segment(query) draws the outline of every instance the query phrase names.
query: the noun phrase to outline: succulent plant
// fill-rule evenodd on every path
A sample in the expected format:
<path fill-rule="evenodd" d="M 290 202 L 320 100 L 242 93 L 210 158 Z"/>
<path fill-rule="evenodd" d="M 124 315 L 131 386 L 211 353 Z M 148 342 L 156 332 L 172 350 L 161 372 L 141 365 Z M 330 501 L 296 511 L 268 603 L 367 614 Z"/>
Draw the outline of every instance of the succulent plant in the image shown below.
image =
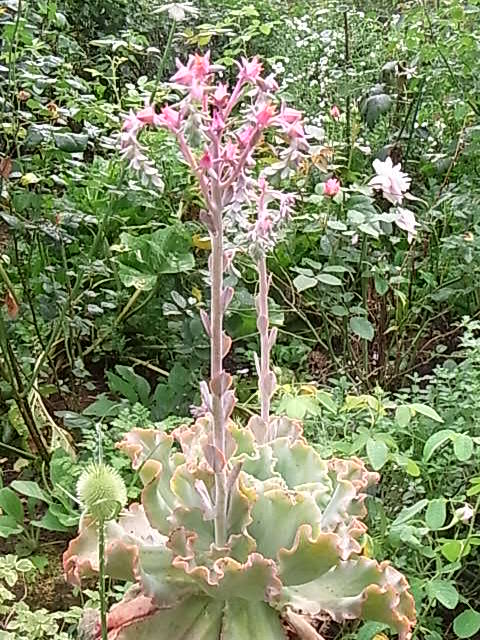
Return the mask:
<path fill-rule="evenodd" d="M 323 461 L 303 437 L 300 424 L 285 418 L 272 418 L 269 427 L 257 416 L 243 429 L 230 422 L 227 429 L 228 473 L 227 541 L 223 547 L 216 546 L 213 526 L 215 474 L 208 452 L 211 430 L 210 417 L 203 417 L 191 427 L 180 428 L 171 435 L 151 430 L 133 430 L 118 447 L 129 455 L 144 484 L 141 504 L 134 504 L 121 514 L 119 521 L 106 523 L 106 572 L 113 577 L 136 582 L 125 601 L 113 607 L 108 617 L 109 640 L 151 640 L 158 638 L 208 640 L 222 639 L 279 640 L 286 638 L 285 625 L 291 625 L 302 638 L 318 638 L 310 622 L 327 614 L 337 622 L 358 617 L 385 622 L 399 633 L 400 638 L 407 638 L 415 617 L 414 604 L 405 578 L 388 563 L 379 563 L 362 555 L 362 544 L 365 490 L 378 479 L 359 459 Z M 66 575 L 74 583 L 98 570 L 97 528 L 92 516 L 83 516 L 79 537 L 72 541 L 64 558 Z"/>
<path fill-rule="evenodd" d="M 272 77 L 263 78 L 260 60 L 242 60 L 233 90 L 221 83 L 214 87 L 214 74 L 220 69 L 206 56 L 192 56 L 186 66 L 181 64 L 172 81 L 188 93 L 175 108 L 165 107 L 159 116 L 151 106 L 126 118 L 121 146 L 128 157 L 145 125 L 164 126 L 176 137 L 181 154 L 197 180 L 206 208 L 201 215 L 212 240 L 209 267 L 211 309 L 202 313 L 202 321 L 211 343 L 210 381 L 200 383 L 203 401 L 202 414 L 192 427 L 181 427 L 169 435 L 161 431 L 134 429 L 118 446 L 128 455 L 144 486 L 141 504 L 134 504 L 100 528 L 92 509 L 82 516 L 79 536 L 71 542 L 64 556 L 65 575 L 74 583 L 102 568 L 112 577 L 135 583 L 126 596 L 90 634 L 92 639 L 129 640 L 286 640 L 288 628 L 305 640 L 320 640 L 314 621 L 327 616 L 338 622 L 359 617 L 385 622 L 406 640 L 415 621 L 414 602 L 405 578 L 387 562 L 379 563 L 363 555 L 365 490 L 379 478 L 358 459 L 323 461 L 302 435 L 302 425 L 284 417 L 270 417 L 270 402 L 275 390 L 275 376 L 270 367 L 270 355 L 277 333 L 269 327 L 268 304 L 269 278 L 266 255 L 291 212 L 295 197 L 271 188 L 265 175 L 286 178 L 308 149 L 300 111 L 282 105 L 278 113 L 273 99 L 278 86 Z M 261 415 L 252 417 L 245 427 L 232 421 L 235 399 L 231 378 L 222 364 L 232 342 L 223 329 L 223 317 L 235 291 L 223 282 L 236 251 L 248 249 L 259 273 L 259 289 L 256 297 L 257 325 L 260 337 L 260 357 L 256 357 Z M 270 126 L 288 142 L 288 148 L 278 154 L 280 161 L 256 176 L 254 151 Z M 236 245 L 227 244 L 226 219 L 236 225 Z M 139 169 L 133 153 L 132 168 Z M 105 532 L 99 544 L 98 532 Z"/>

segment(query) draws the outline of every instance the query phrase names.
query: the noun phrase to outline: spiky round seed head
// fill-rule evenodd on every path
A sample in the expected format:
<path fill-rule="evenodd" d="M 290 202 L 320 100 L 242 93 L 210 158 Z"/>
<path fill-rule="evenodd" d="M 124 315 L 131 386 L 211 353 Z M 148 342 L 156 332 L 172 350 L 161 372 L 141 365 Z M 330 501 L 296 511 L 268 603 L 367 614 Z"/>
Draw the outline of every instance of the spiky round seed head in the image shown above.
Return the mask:
<path fill-rule="evenodd" d="M 121 508 L 127 503 L 127 494 L 125 485 L 120 475 L 116 470 L 103 464 L 90 463 L 80 477 L 77 484 L 77 493 L 80 501 L 88 513 L 98 520 L 105 521 L 113 519 Z"/>

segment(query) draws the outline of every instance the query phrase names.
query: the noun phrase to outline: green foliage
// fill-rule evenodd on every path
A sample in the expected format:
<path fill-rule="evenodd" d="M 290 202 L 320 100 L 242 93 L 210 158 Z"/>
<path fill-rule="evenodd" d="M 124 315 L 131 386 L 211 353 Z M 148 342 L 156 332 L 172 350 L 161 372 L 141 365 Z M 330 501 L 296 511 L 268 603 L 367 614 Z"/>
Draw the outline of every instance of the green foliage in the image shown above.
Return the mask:
<path fill-rule="evenodd" d="M 458 320 L 464 315 L 477 316 L 480 302 L 479 135 L 478 2 L 315 1 L 195 1 L 199 14 L 188 13 L 175 24 L 157 2 L 45 0 L 4 4 L 0 11 L 0 111 L 0 257 L 4 326 L 0 327 L 0 440 L 8 485 L 0 487 L 0 539 L 21 556 L 39 548 L 46 531 L 60 538 L 77 526 L 80 513 L 73 497 L 77 478 L 92 454 L 97 455 L 101 430 L 105 460 L 125 477 L 130 498 L 139 498 L 138 478 L 114 446 L 132 428 L 172 430 L 198 401 L 197 383 L 209 363 L 208 343 L 198 314 L 206 304 L 205 271 L 209 248 L 196 223 L 203 203 L 169 136 L 160 131 L 141 134 L 163 182 L 163 193 L 144 183 L 117 159 L 117 136 L 124 114 L 150 100 L 158 69 L 157 107 L 171 99 L 163 82 L 175 68 L 175 54 L 212 48 L 227 66 L 226 79 L 234 73 L 233 58 L 260 54 L 281 84 L 281 95 L 304 109 L 316 138 L 312 159 L 293 180 L 299 197 L 291 231 L 268 262 L 273 275 L 270 311 L 280 334 L 274 353 L 282 386 L 275 399 L 278 412 L 306 420 L 306 433 L 324 457 L 357 455 L 383 474 L 381 487 L 370 499 L 370 542 L 377 553 L 401 567 L 412 581 L 419 609 L 418 640 L 478 636 L 478 527 L 474 516 L 465 524 L 454 515 L 468 503 L 477 514 L 480 360 L 476 325 L 470 325 L 457 356 Z M 257 411 L 250 379 L 255 328 L 254 286 L 250 266 L 240 257 L 237 272 L 229 274 L 237 293 L 226 322 L 235 346 L 229 366 L 239 379 L 240 416 Z M 367 186 L 373 158 L 391 154 L 412 177 L 413 207 L 420 225 L 417 238 L 411 246 Z M 0 638 L 66 637 L 60 614 L 29 614 L 26 602 L 19 603 L 18 627 L 0 631 Z M 348 639 L 370 640 L 385 627 L 369 625 L 341 632 Z M 342 193 L 331 200 L 323 196 L 324 180 L 332 175 L 342 182 Z M 266 140 L 259 165 L 271 163 L 270 140 Z M 26 467 L 11 474 L 17 454 Z M 333 104 L 340 108 L 338 121 L 329 115 Z M 173 46 L 162 61 L 170 31 Z M 251 615 L 269 623 L 257 608 Z M 329 389 L 319 389 L 333 375 Z"/>

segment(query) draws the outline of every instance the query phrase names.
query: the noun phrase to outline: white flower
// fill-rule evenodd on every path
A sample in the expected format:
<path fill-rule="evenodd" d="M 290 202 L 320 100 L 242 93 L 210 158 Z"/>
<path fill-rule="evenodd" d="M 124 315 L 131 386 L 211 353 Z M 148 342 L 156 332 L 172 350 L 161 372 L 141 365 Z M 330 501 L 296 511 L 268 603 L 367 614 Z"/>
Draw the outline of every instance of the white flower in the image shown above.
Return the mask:
<path fill-rule="evenodd" d="M 465 504 L 464 506 L 459 508 L 455 510 L 455 515 L 458 520 L 465 524 L 466 523 L 471 519 L 474 514 L 474 512 L 472 508 L 469 504 Z"/>
<path fill-rule="evenodd" d="M 377 159 L 372 163 L 377 175 L 370 180 L 369 185 L 378 190 L 382 190 L 384 198 L 394 204 L 401 204 L 403 198 L 403 194 L 408 191 L 411 181 L 410 177 L 406 173 L 402 172 L 400 163 L 394 166 L 390 157 L 386 157 L 388 158 L 383 162 Z"/>
<path fill-rule="evenodd" d="M 419 225 L 416 221 L 415 216 L 413 212 L 405 208 L 397 207 L 397 215 L 395 219 L 396 225 L 401 229 L 407 232 L 408 236 L 407 237 L 408 242 L 411 243 L 413 239 L 417 234 L 416 227 Z"/>
<path fill-rule="evenodd" d="M 193 6 L 191 2 L 172 2 L 164 5 L 152 11 L 153 14 L 155 14 L 163 12 L 167 12 L 170 18 L 178 22 L 184 21 L 188 13 L 189 14 L 194 17 L 199 14 L 199 10 Z"/>

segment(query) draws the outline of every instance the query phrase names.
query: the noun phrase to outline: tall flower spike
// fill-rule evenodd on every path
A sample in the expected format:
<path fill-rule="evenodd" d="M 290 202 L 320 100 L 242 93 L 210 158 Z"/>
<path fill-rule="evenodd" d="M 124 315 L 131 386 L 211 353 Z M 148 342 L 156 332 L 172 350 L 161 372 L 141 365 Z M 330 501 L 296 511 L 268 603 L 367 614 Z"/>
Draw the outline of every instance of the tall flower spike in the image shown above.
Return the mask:
<path fill-rule="evenodd" d="M 317 637 L 310 620 L 324 619 L 327 615 L 338 622 L 358 617 L 377 620 L 394 628 L 402 640 L 408 640 L 415 618 L 414 602 L 405 579 L 392 566 L 362 556 L 366 490 L 377 478 L 358 459 L 323 461 L 303 437 L 301 425 L 284 417 L 270 417 L 270 401 L 276 385 L 269 358 L 277 333 L 269 327 L 268 298 L 270 283 L 266 258 L 293 206 L 293 195 L 272 189 L 266 177 L 288 178 L 308 148 L 299 114 L 284 107 L 279 114 L 263 113 L 258 123 L 252 118 L 273 101 L 274 84 L 262 79 L 259 59 L 240 63 L 237 81 L 226 100 L 222 89 L 215 100 L 214 69 L 206 55 L 179 66 L 175 79 L 188 90 L 179 102 L 179 119 L 169 111 L 161 113 L 157 122 L 175 136 L 181 154 L 198 182 L 203 204 L 200 218 L 210 234 L 211 252 L 208 263 L 210 290 L 210 312 L 201 315 L 210 343 L 210 379 L 200 384 L 203 405 L 195 425 L 180 427 L 171 435 L 155 430 L 133 430 L 120 446 L 130 457 L 144 485 L 141 503 L 122 511 L 118 522 L 106 523 L 105 567 L 110 576 L 138 582 L 122 602 L 111 610 L 108 621 L 109 640 L 170 638 L 235 636 L 259 640 L 285 640 L 284 622 L 291 624 L 306 637 Z M 256 360 L 260 383 L 261 414 L 241 428 L 231 420 L 235 402 L 231 376 L 225 370 L 224 359 L 232 344 L 223 329 L 223 317 L 234 292 L 224 281 L 225 271 L 232 269 L 234 250 L 249 250 L 259 270 L 259 286 L 256 301 L 261 348 Z M 95 570 L 97 530 L 89 516 L 82 518 L 80 534 L 64 555 L 65 572 L 74 580 Z M 278 160 L 257 177 L 254 153 L 267 127 L 279 127 L 286 145 L 278 151 Z M 138 117 L 124 133 L 134 138 Z"/>

